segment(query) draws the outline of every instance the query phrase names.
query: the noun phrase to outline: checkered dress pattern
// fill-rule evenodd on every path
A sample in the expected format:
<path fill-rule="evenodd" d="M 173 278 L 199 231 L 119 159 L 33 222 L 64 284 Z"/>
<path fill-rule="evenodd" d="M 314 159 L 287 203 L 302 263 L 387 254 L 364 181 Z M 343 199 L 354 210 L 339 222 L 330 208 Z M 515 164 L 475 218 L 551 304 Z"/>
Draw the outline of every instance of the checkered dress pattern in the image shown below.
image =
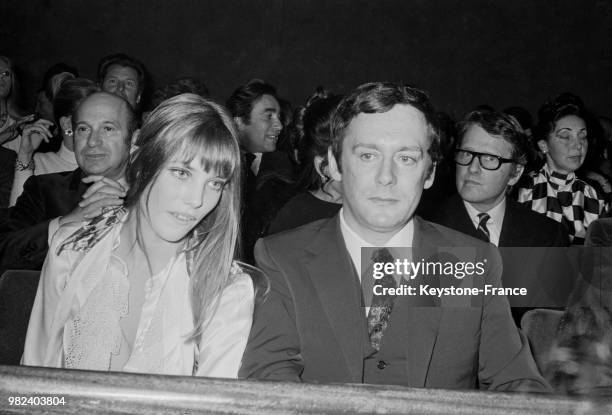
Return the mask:
<path fill-rule="evenodd" d="M 574 173 L 566 175 L 550 170 L 546 163 L 540 171 L 530 173 L 526 182 L 526 187 L 519 188 L 518 201 L 526 205 L 536 212 L 541 213 L 565 225 L 570 235 L 570 241 L 574 244 L 583 244 L 588 226 L 602 215 L 607 208 L 606 203 L 597 193 L 595 189 L 585 182 L 577 178 Z"/>

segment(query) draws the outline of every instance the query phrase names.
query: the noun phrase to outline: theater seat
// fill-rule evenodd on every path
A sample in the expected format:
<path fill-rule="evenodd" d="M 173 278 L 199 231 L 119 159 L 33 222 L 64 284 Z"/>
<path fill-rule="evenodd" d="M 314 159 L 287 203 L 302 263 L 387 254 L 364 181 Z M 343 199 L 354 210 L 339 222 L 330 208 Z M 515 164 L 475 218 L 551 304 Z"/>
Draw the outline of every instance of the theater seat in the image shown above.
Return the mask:
<path fill-rule="evenodd" d="M 36 293 L 40 275 L 40 271 L 20 270 L 9 270 L 0 275 L 0 365 L 18 365 L 23 351 L 27 328 Z"/>
<path fill-rule="evenodd" d="M 542 373 L 546 373 L 546 368 L 549 361 L 549 353 L 552 345 L 557 333 L 557 329 L 561 318 L 564 312 L 563 311 L 546 309 L 534 309 L 526 312 L 521 319 L 521 328 L 527 337 L 529 341 L 534 358 L 538 367 Z"/>

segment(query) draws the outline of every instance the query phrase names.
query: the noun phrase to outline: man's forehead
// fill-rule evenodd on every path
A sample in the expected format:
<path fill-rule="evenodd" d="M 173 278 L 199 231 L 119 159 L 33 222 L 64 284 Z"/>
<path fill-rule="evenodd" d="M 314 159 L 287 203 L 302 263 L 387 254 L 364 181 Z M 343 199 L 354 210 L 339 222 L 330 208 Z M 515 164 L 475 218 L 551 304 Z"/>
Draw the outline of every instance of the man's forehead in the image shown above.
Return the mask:
<path fill-rule="evenodd" d="M 129 66 L 125 66 L 117 64 L 112 64 L 108 69 L 106 73 L 105 77 L 114 76 L 120 76 L 130 78 L 137 80 L 138 76 L 138 72 L 133 68 Z"/>
<path fill-rule="evenodd" d="M 268 111 L 279 112 L 280 106 L 276 98 L 268 94 L 264 94 L 254 102 L 253 107 L 253 111 L 257 111 L 262 113 Z"/>
<path fill-rule="evenodd" d="M 87 98 L 79 107 L 76 113 L 76 121 L 101 121 L 124 122 L 127 117 L 127 103 L 115 95 L 103 93 L 98 93 Z"/>
<path fill-rule="evenodd" d="M 345 131 L 345 138 L 352 138 L 351 146 L 358 142 L 369 143 L 380 143 L 391 140 L 401 142 L 403 146 L 410 147 L 421 146 L 419 147 L 429 146 L 429 129 L 424 114 L 417 109 L 409 105 L 403 105 L 397 104 L 388 111 L 379 113 L 360 113 L 350 121 Z"/>
<path fill-rule="evenodd" d="M 483 152 L 489 151 L 490 152 L 500 153 L 503 157 L 509 157 L 509 155 L 513 149 L 513 145 L 501 136 L 491 134 L 479 125 L 477 124 L 472 124 L 467 129 L 460 141 L 461 147 L 471 150 Z M 509 153 L 507 154 L 501 154 L 502 153 Z"/>

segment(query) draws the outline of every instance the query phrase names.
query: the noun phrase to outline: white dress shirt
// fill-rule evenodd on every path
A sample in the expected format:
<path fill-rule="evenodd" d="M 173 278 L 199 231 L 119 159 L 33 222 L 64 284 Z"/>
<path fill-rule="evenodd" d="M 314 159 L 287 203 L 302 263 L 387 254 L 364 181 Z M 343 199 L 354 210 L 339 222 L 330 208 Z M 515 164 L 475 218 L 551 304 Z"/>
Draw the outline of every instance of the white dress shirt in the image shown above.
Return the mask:
<path fill-rule="evenodd" d="M 505 212 L 506 200 L 504 197 L 501 202 L 487 212 L 481 212 L 475 209 L 469 202 L 463 201 L 464 204 L 475 228 L 477 229 L 480 221 L 478 214 L 483 213 L 487 213 L 490 217 L 486 224 L 488 230 L 490 235 L 490 242 L 496 246 L 498 246 Z"/>

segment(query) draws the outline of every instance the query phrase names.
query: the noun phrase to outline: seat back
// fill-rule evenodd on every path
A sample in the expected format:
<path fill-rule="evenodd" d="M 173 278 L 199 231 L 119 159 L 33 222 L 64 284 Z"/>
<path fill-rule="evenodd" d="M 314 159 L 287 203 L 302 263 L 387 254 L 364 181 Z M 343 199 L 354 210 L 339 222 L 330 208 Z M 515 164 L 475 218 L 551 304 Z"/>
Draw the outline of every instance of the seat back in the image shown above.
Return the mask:
<path fill-rule="evenodd" d="M 19 365 L 24 348 L 25 338 L 30 316 L 34 302 L 40 275 L 40 271 L 20 270 L 9 270 L 0 275 L 0 365 Z"/>
<path fill-rule="evenodd" d="M 526 312 L 521 319 L 521 328 L 527 337 L 529 341 L 534 358 L 538 367 L 542 373 L 546 373 L 546 368 L 550 359 L 550 351 L 557 334 L 557 330 L 560 320 L 563 315 L 564 311 L 545 309 L 533 309 Z"/>

